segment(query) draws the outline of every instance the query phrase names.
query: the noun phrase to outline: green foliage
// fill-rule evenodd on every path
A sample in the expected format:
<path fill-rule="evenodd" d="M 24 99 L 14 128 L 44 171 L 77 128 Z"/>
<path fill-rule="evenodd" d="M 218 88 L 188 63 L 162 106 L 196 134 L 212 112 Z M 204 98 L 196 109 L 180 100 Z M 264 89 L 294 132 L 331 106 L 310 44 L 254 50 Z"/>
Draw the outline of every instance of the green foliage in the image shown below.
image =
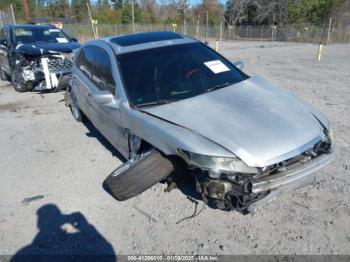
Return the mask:
<path fill-rule="evenodd" d="M 71 0 L 71 17 L 77 22 L 84 22 L 89 21 L 88 13 L 87 4 L 91 4 L 89 0 Z"/>
<path fill-rule="evenodd" d="M 124 0 L 111 0 L 112 4 L 114 8 L 114 9 L 118 9 L 122 8 L 124 2 L 122 1 Z"/>
<path fill-rule="evenodd" d="M 199 20 L 201 24 L 205 24 L 206 22 L 206 18 L 207 12 L 208 10 L 208 22 L 209 26 L 215 26 L 220 25 L 220 23 L 224 19 L 222 19 L 224 11 L 224 8 L 221 3 L 217 0 L 203 0 L 203 2 L 194 8 L 194 12 L 196 16 L 196 22 L 199 18 Z"/>
<path fill-rule="evenodd" d="M 217 26 L 224 20 L 226 24 L 235 25 L 245 24 L 254 25 L 266 25 L 277 24 L 277 25 L 310 23 L 319 25 L 323 25 L 331 15 L 334 10 L 347 0 L 226 0 L 225 6 L 218 0 L 201 0 L 201 2 L 194 6 L 188 6 L 186 10 L 186 18 L 188 24 L 197 24 L 198 19 L 201 25 L 206 24 L 206 14 L 208 10 L 208 22 L 210 26 Z M 87 3 L 89 3 L 92 13 L 94 19 L 98 20 L 99 24 L 108 24 L 131 23 L 132 19 L 131 12 L 131 0 L 27 0 L 29 7 L 31 18 L 66 18 L 69 20 L 80 23 L 89 23 L 89 18 L 87 8 Z M 183 2 L 179 0 L 169 0 L 166 2 L 155 0 L 134 0 L 135 22 L 145 24 L 170 24 L 175 23 L 179 25 L 183 24 L 183 18 L 184 10 L 182 6 Z M 24 22 L 24 15 L 23 0 L 0 0 L 0 10 L 5 10 L 9 12 L 9 5 L 12 4 L 17 22 Z"/>
<path fill-rule="evenodd" d="M 65 0 L 49 0 L 51 1 L 46 1 L 47 6 L 46 7 L 45 14 L 50 17 L 59 18 L 63 18 L 67 16 L 68 8 L 68 2 Z"/>
<path fill-rule="evenodd" d="M 327 19 L 332 9 L 338 2 L 334 0 L 294 0 L 289 3 L 287 8 L 288 12 L 288 19 L 290 23 L 313 23 L 321 25 L 324 23 L 325 19 Z"/>
<path fill-rule="evenodd" d="M 17 20 L 19 20 L 19 18 L 24 17 L 24 13 L 22 0 L 0 0 L 0 10 L 4 10 L 5 8 L 9 13 L 9 8 L 10 4 L 12 4 L 15 14 Z"/>
<path fill-rule="evenodd" d="M 127 3 L 129 4 L 124 4 L 121 9 L 122 15 L 122 23 L 127 24 L 133 23 L 132 22 L 132 8 L 131 4 Z M 135 23 L 139 23 L 140 21 L 140 13 L 141 15 L 140 9 L 138 4 L 134 4 L 134 15 Z"/>
<path fill-rule="evenodd" d="M 154 7 L 156 5 L 147 5 L 142 8 L 140 8 L 140 19 L 142 23 L 150 24 L 154 24 L 157 23 L 157 16 L 156 18 Z"/>

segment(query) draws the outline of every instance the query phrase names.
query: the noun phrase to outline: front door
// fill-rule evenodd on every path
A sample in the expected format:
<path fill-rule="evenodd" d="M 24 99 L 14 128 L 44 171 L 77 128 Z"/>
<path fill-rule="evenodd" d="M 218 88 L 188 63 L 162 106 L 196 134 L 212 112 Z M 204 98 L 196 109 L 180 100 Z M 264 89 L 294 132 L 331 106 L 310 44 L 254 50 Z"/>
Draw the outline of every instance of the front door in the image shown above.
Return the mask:
<path fill-rule="evenodd" d="M 91 91 L 91 95 L 89 98 L 91 102 L 95 122 L 94 124 L 109 141 L 124 157 L 128 158 L 129 151 L 128 144 L 128 135 L 124 127 L 119 106 L 119 100 L 116 93 L 116 87 L 111 67 L 111 60 L 107 52 L 100 48 L 95 46 L 95 52 L 94 65 L 92 75 L 92 79 L 96 89 Z M 113 101 L 107 104 L 98 103 L 94 100 L 94 96 L 106 92 L 111 93 L 114 97 Z"/>

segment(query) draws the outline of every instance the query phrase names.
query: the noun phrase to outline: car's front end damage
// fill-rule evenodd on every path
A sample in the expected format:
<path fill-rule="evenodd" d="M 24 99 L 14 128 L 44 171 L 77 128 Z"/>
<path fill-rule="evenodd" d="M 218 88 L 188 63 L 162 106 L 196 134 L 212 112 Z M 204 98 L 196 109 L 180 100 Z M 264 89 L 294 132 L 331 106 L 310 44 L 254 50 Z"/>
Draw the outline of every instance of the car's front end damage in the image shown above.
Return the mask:
<path fill-rule="evenodd" d="M 65 48 L 62 50 L 59 48 L 42 47 L 33 45 L 18 45 L 13 54 L 11 61 L 13 74 L 12 79 L 14 85 L 18 85 L 18 87 L 27 90 L 42 91 L 46 90 L 57 91 L 66 87 L 69 80 L 69 76 L 71 73 L 73 62 L 72 63 L 73 53 L 73 47 L 76 48 L 80 46 L 77 44 L 72 46 L 72 48 Z"/>
<path fill-rule="evenodd" d="M 196 191 L 201 194 L 203 201 L 213 207 L 225 210 L 235 210 L 245 213 L 255 212 L 259 208 L 279 195 L 283 193 L 289 192 L 316 182 L 316 171 L 323 167 L 333 160 L 334 156 L 333 151 L 333 142 L 332 135 L 325 131 L 325 135 L 321 140 L 314 144 L 308 145 L 307 149 L 296 156 L 268 166 L 255 168 L 247 166 L 244 162 L 237 158 L 233 158 L 229 159 L 206 156 L 195 155 L 179 150 L 179 154 L 186 162 L 196 182 Z"/>
<path fill-rule="evenodd" d="M 56 91 L 67 85 L 64 85 L 66 77 L 68 82 L 68 76 L 71 72 L 72 62 L 70 58 L 65 57 L 64 55 L 58 54 L 54 54 L 49 56 L 31 57 L 17 57 L 15 62 L 18 69 L 15 72 L 17 79 L 21 79 L 26 86 L 27 90 L 41 91 L 46 90 L 51 90 Z"/>
<path fill-rule="evenodd" d="M 235 210 L 244 214 L 253 213 L 272 200 L 282 194 L 313 184 L 317 181 L 317 171 L 331 162 L 335 157 L 333 149 L 334 141 L 332 130 L 325 130 L 321 140 L 315 140 L 297 149 L 300 153 L 295 156 L 264 167 L 250 167 L 237 157 L 219 157 L 192 153 L 178 148 L 177 156 L 160 154 L 157 149 L 150 145 L 142 149 L 140 143 L 131 159 L 116 169 L 106 180 L 110 193 L 119 200 L 125 200 L 140 193 L 145 189 L 162 180 L 166 182 L 168 186 L 165 191 L 168 192 L 175 188 L 181 188 L 191 183 L 195 191 L 200 194 L 203 201 L 211 207 L 227 211 Z M 132 176 L 136 179 L 133 185 L 135 189 L 130 189 L 129 180 Z M 158 176 L 149 176 L 156 179 L 152 181 L 145 176 L 152 172 Z M 151 153 L 156 153 L 156 157 L 146 158 Z M 128 194 L 124 194 L 127 187 Z M 147 187 L 144 183 L 150 183 Z"/>

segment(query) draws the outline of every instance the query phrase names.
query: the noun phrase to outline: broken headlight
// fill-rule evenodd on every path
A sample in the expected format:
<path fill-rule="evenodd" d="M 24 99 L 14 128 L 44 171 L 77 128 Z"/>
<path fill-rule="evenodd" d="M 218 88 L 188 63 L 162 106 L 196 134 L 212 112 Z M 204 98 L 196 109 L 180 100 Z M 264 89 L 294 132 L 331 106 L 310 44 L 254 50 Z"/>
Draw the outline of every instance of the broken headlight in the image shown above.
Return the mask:
<path fill-rule="evenodd" d="M 190 152 L 184 150 L 178 149 L 179 154 L 189 165 L 198 167 L 205 170 L 216 170 L 220 171 L 247 174 L 255 174 L 260 172 L 257 168 L 248 166 L 241 160 L 237 157 L 220 157 L 204 155 L 199 154 Z"/>

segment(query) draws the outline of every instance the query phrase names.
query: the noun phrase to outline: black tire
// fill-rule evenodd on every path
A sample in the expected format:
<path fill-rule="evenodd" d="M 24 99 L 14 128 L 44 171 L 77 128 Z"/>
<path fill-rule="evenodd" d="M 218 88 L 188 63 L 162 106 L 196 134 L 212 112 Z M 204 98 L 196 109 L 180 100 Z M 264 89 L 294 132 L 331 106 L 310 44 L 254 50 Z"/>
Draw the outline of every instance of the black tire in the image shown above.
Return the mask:
<path fill-rule="evenodd" d="M 62 90 L 68 90 L 69 88 L 69 83 L 72 77 L 71 75 L 62 75 L 59 79 L 57 87 L 52 91 L 57 92 L 58 92 Z"/>
<path fill-rule="evenodd" d="M 27 85 L 24 80 L 21 73 L 16 70 L 13 70 L 11 74 L 11 82 L 14 88 L 17 92 L 23 92 L 27 91 Z"/>
<path fill-rule="evenodd" d="M 85 121 L 85 117 L 83 113 L 79 107 L 77 103 L 77 101 L 74 93 L 71 90 L 67 91 L 66 95 L 69 95 L 69 106 L 74 119 L 78 122 L 83 122 Z M 67 97 L 66 100 L 67 102 Z"/>
<path fill-rule="evenodd" d="M 130 160 L 119 167 L 107 177 L 104 184 L 110 194 L 118 200 L 122 201 L 133 197 L 143 192 L 165 178 L 175 169 L 171 161 L 161 155 L 159 151 L 153 149 L 141 156 L 138 160 L 134 161 Z"/>
<path fill-rule="evenodd" d="M 5 73 L 1 67 L 0 65 L 0 80 L 5 81 L 9 81 L 10 80 L 8 75 Z"/>

